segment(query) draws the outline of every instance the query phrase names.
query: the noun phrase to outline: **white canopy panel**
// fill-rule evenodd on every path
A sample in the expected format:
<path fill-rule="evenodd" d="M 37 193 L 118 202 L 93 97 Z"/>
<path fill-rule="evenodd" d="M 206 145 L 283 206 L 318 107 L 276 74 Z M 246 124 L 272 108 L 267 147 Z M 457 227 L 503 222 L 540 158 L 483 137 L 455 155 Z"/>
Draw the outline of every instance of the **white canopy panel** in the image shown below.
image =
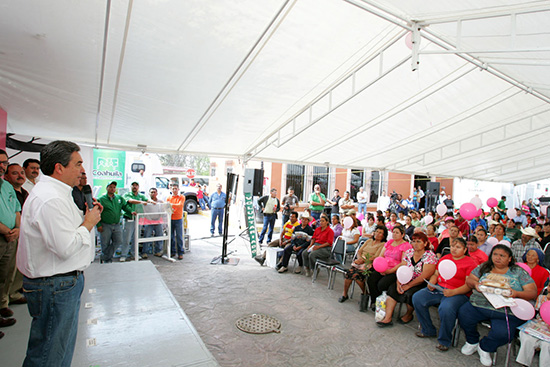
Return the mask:
<path fill-rule="evenodd" d="M 52 139 L 69 139 L 95 146 L 168 152 L 186 152 L 309 164 L 374 169 L 520 183 L 549 177 L 550 160 L 547 145 L 550 128 L 550 1 L 424 1 L 418 0 L 382 1 L 360 0 L 228 0 L 206 1 L 146 0 L 134 1 L 6 0 L 0 6 L 0 107 L 8 112 L 8 132 Z"/>

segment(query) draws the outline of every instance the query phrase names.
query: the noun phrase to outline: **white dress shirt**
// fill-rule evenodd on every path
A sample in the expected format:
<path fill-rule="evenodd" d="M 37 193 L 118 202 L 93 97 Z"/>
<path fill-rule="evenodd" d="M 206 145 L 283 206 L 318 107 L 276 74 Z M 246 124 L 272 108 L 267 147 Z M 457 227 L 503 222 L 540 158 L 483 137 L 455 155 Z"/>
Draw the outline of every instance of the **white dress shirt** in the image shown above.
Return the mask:
<path fill-rule="evenodd" d="M 33 182 L 31 182 L 27 177 L 26 180 L 24 184 L 21 186 L 30 194 L 33 189 L 34 189 L 35 185 Z M 38 181 L 37 182 L 38 184 Z"/>
<path fill-rule="evenodd" d="M 94 248 L 89 231 L 81 225 L 83 221 L 83 215 L 74 202 L 72 196 L 72 187 L 50 176 L 43 176 L 40 182 L 36 184 L 25 203 L 25 210 L 22 215 L 19 243 L 17 255 L 17 268 L 28 278 L 46 277 L 87 268 L 94 259 Z"/>

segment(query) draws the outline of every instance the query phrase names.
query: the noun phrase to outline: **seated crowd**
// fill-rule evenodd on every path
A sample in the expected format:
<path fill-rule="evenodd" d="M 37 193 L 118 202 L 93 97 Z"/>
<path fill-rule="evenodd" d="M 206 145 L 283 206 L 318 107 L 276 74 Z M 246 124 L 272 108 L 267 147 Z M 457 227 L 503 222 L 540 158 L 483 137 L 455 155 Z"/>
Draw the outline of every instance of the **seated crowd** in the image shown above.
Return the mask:
<path fill-rule="evenodd" d="M 525 332 L 517 332 L 517 328 L 526 322 L 526 318 L 518 318 L 510 307 L 495 308 L 486 296 L 487 285 L 507 290 L 511 298 L 527 301 L 538 306 L 549 297 L 545 295 L 550 291 L 548 266 L 550 262 L 550 222 L 543 216 L 530 218 L 531 212 L 525 213 L 526 208 L 518 208 L 516 217 L 510 218 L 498 207 L 491 209 L 487 216 L 484 212 L 469 221 L 452 209 L 442 216 L 422 209 L 396 213 L 391 211 L 372 213 L 358 217 L 348 202 L 350 194 L 346 192 L 339 212 L 329 215 L 322 212 L 316 219 L 307 208 L 300 217 L 293 210 L 278 243 L 268 245 L 284 247 L 283 255 L 277 266 L 278 273 L 287 273 L 292 254 L 296 254 L 297 265 L 293 272 L 313 276 L 316 260 L 328 261 L 331 257 L 344 264 L 345 258 L 341 255 L 335 256 L 330 252 L 339 237 L 345 241 L 345 254 L 356 253 L 344 277 L 344 291 L 337 301 L 344 302 L 349 299 L 349 288 L 354 281 L 361 290 L 360 311 L 367 312 L 369 303 L 374 312 L 379 296 L 385 293 L 385 314 L 375 323 L 380 327 L 392 327 L 394 310 L 399 303 L 406 305 L 406 312 L 396 320 L 401 324 L 409 324 L 416 316 L 421 328 L 415 335 L 420 338 L 437 338 L 436 348 L 443 353 L 451 347 L 456 326 L 464 330 L 466 341 L 460 351 L 467 356 L 478 352 L 481 363 L 486 366 L 492 365 L 491 354 L 500 346 L 508 344 L 518 333 L 521 345 L 517 358 L 519 364 L 530 366 L 536 349 L 540 347 L 540 365 L 550 365 L 550 343 Z M 434 326 L 430 312 L 430 306 L 438 307 L 439 329 Z M 487 336 L 480 337 L 478 326 L 480 322 L 491 323 Z M 407 282 L 400 282 L 399 272 L 411 274 Z M 384 263 L 384 268 L 377 267 L 376 262 Z M 262 264 L 265 256 L 256 259 Z"/>

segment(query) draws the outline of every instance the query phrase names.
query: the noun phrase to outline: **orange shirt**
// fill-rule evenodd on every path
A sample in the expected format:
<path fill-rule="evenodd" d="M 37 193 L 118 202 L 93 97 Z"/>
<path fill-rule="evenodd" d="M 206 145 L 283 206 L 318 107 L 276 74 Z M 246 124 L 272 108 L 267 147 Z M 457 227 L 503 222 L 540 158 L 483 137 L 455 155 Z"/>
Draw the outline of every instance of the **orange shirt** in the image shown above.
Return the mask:
<path fill-rule="evenodd" d="M 177 220 L 182 219 L 183 215 L 183 208 L 185 200 L 185 196 L 181 195 L 176 195 L 178 196 L 171 196 L 167 198 L 167 202 L 168 202 L 172 204 L 173 212 L 171 218 L 173 220 Z"/>

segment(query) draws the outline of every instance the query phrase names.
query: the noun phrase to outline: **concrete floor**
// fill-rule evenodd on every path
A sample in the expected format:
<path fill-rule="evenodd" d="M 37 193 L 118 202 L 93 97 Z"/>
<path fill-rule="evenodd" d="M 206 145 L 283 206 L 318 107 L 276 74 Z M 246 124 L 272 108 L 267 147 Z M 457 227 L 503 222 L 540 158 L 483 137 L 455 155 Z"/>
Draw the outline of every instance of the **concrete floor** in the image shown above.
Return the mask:
<path fill-rule="evenodd" d="M 478 355 L 464 356 L 459 350 L 464 341 L 462 333 L 459 348 L 443 353 L 435 349 L 436 339 L 420 339 L 414 336 L 418 322 L 381 329 L 376 326 L 373 312 L 358 313 L 358 291 L 355 298 L 341 304 L 337 302 L 343 287 L 343 277 L 338 276 L 333 290 L 327 290 L 327 272 L 321 272 L 316 283 L 312 284 L 311 278 L 290 273 L 280 274 L 273 269 L 262 267 L 251 258 L 246 242 L 238 238 L 228 248 L 237 251 L 231 258 L 241 258 L 238 265 L 210 265 L 211 258 L 221 254 L 221 237 L 209 238 L 210 217 L 206 214 L 189 216 L 191 251 L 186 253 L 183 260 L 172 263 L 156 257 L 150 258 L 175 299 L 210 352 L 221 366 L 396 366 L 480 366 Z M 245 333 L 236 328 L 235 323 L 239 318 L 254 313 L 262 313 L 277 318 L 282 323 L 281 332 L 259 335 Z M 152 358 L 140 360 L 139 353 L 133 353 L 131 348 L 126 350 L 127 365 L 154 366 L 187 365 L 185 354 L 178 359 L 178 364 L 163 362 L 154 356 L 166 353 L 158 340 L 150 340 L 146 346 L 140 344 L 139 348 L 146 348 Z M 15 329 L 29 330 L 23 319 L 14 326 L 3 330 L 8 334 L 0 342 L 0 353 L 3 361 L 18 348 L 25 350 L 26 340 L 24 336 L 16 336 Z M 158 302 L 155 292 L 150 292 L 150 299 L 145 293 L 141 295 L 151 304 Z M 497 365 L 504 365 L 505 348 L 500 348 Z M 233 219 L 229 233 L 241 232 Z M 93 349 L 99 355 L 109 353 L 110 349 Z M 24 312 L 26 306 L 15 306 L 16 314 Z M 114 326 L 111 332 L 116 335 L 124 326 Z M 94 280 L 90 278 L 86 288 L 95 288 Z M 102 366 L 114 365 L 109 363 L 109 358 L 104 358 Z M 75 359 L 74 366 L 90 366 L 79 362 Z M 163 328 L 164 323 L 159 323 L 158 328 L 166 333 Z M 79 338 L 85 337 L 84 332 L 79 332 Z M 123 293 L 112 297 L 127 297 Z M 535 358 L 534 366 L 538 366 L 538 357 Z M 130 272 L 126 281 L 131 284 Z M 135 320 L 136 327 L 140 326 L 139 320 Z M 2 363 L 3 367 L 13 365 Z M 119 264 L 123 267 L 130 264 Z"/>

